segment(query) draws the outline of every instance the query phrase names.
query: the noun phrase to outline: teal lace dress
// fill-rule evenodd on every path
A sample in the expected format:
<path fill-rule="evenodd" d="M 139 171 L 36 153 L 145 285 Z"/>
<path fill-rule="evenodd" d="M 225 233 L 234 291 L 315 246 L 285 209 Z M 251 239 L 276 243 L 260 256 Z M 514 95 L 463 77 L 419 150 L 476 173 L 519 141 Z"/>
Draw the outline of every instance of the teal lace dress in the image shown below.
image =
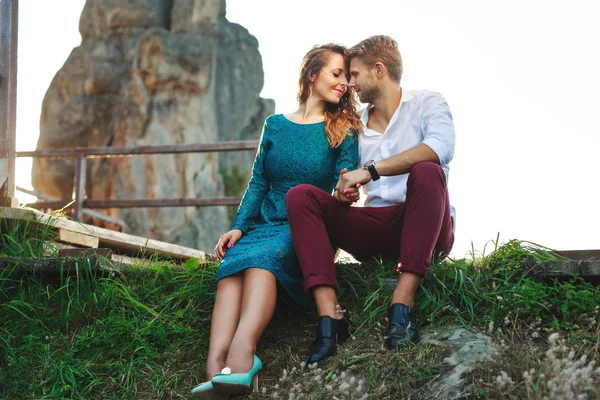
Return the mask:
<path fill-rule="evenodd" d="M 217 275 L 217 281 L 249 268 L 260 268 L 273 272 L 279 284 L 278 293 L 280 298 L 290 305 L 302 311 L 310 311 L 314 305 L 312 297 L 304 292 L 302 275 L 292 242 L 285 201 L 286 195 L 289 189 L 303 183 L 311 184 L 328 192 L 332 192 L 342 169 L 355 170 L 358 164 L 358 140 L 354 137 L 347 137 L 338 148 L 330 148 L 324 130 L 324 122 L 309 124 L 297 124 L 279 114 L 268 117 L 265 122 L 260 144 L 253 167 L 252 176 L 244 195 L 231 228 L 242 230 L 243 237 L 231 248 L 227 250 Z"/>

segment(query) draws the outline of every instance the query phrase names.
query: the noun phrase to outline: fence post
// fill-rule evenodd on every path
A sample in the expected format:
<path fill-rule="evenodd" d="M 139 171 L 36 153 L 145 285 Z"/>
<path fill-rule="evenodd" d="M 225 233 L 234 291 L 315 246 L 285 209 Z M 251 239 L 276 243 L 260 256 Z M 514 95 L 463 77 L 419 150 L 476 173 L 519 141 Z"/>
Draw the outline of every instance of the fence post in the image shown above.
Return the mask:
<path fill-rule="evenodd" d="M 15 176 L 16 104 L 17 46 L 18 0 L 0 0 L 0 206 L 17 206 L 14 198 L 15 184 Z"/>
<path fill-rule="evenodd" d="M 83 204 L 85 192 L 86 178 L 86 160 L 83 154 L 77 155 L 75 174 L 75 193 L 74 216 L 74 220 L 78 221 L 82 221 L 83 209 Z"/>

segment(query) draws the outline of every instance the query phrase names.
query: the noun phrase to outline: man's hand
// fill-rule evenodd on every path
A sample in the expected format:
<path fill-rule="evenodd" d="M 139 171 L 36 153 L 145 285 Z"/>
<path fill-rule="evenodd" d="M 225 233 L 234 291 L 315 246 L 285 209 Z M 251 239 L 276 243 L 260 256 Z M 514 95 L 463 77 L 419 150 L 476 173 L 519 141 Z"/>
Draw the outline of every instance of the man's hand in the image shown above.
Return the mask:
<path fill-rule="evenodd" d="M 359 189 L 361 185 L 360 184 L 341 190 L 338 189 L 338 187 L 341 187 L 341 183 L 344 175 L 348 174 L 346 167 L 340 172 L 340 176 L 336 188 L 335 192 L 333 196 L 342 204 L 350 204 L 359 200 L 360 198 L 360 194 Z"/>
<path fill-rule="evenodd" d="M 234 229 L 221 236 L 217 245 L 214 250 L 216 255 L 218 259 L 222 259 L 226 252 L 227 248 L 231 248 L 242 236 L 243 234 L 242 230 Z"/>

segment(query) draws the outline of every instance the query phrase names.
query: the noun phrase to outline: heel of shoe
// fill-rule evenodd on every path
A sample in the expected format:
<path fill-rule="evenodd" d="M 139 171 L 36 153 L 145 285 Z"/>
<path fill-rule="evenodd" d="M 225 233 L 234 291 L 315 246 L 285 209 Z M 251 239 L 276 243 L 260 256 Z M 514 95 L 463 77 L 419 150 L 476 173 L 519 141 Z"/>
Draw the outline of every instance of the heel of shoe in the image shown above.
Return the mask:
<path fill-rule="evenodd" d="M 252 379 L 251 385 L 252 389 L 252 392 L 257 393 L 259 392 L 259 385 L 258 372 L 257 372 Z"/>
<path fill-rule="evenodd" d="M 262 361 L 254 354 L 254 361 L 251 370 L 245 373 L 231 373 L 230 368 L 226 368 L 221 373 L 214 376 L 211 382 L 216 391 L 228 395 L 233 395 L 241 393 L 246 393 L 254 391 L 258 391 L 258 372 L 262 367 Z"/>
<path fill-rule="evenodd" d="M 338 322 L 338 326 L 336 334 L 336 340 L 337 344 L 342 344 L 349 339 L 351 335 L 350 332 L 350 317 L 348 312 L 344 312 L 344 318 Z"/>
<path fill-rule="evenodd" d="M 337 344 L 342 344 L 346 342 L 350 337 L 351 335 L 348 333 L 337 334 L 336 340 Z"/>

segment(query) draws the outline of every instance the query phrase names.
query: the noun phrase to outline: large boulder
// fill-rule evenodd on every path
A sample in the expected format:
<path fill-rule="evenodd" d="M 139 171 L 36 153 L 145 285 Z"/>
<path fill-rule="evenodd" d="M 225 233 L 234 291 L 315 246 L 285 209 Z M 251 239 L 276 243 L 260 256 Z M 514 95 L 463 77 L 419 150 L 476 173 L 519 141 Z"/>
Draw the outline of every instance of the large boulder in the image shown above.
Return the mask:
<path fill-rule="evenodd" d="M 274 101 L 260 98 L 263 81 L 262 63 L 257 40 L 244 28 L 226 20 L 224 0 L 87 0 L 80 21 L 81 45 L 75 48 L 52 82 L 43 102 L 38 149 L 83 146 L 131 146 L 169 144 L 209 143 L 220 141 L 258 139 L 264 119 L 274 111 Z M 86 194 L 91 199 L 118 199 L 216 197 L 241 194 L 249 176 L 253 156 L 252 152 L 143 156 L 88 160 Z M 231 215 L 225 207 L 112 209 L 104 211 L 127 222 L 127 232 L 210 251 L 220 235 L 228 229 Z M 57 198 L 71 199 L 73 191 L 74 160 L 38 158 L 34 160 L 32 179 L 35 190 Z"/>

